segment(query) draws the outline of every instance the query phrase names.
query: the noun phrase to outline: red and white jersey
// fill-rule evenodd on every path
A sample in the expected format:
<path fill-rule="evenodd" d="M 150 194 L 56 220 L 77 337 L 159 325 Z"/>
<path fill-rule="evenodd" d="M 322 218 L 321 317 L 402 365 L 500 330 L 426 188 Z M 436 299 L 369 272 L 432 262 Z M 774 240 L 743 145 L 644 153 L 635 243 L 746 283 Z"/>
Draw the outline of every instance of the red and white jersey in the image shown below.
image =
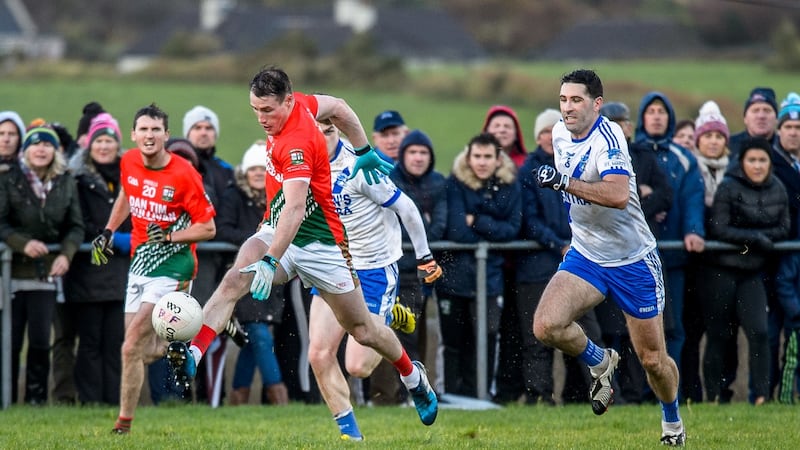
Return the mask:
<path fill-rule="evenodd" d="M 188 228 L 192 223 L 202 223 L 211 220 L 215 215 L 215 210 L 203 186 L 201 176 L 187 160 L 173 155 L 165 167 L 153 170 L 145 167 L 139 149 L 131 149 L 123 155 L 120 165 L 120 178 L 129 204 L 132 223 L 131 245 L 132 251 L 131 273 L 146 276 L 166 276 L 179 280 L 188 280 L 193 279 L 197 269 L 196 244 L 147 244 L 147 235 L 146 231 L 148 223 L 155 222 L 168 233 Z"/>
<path fill-rule="evenodd" d="M 292 179 L 303 179 L 309 181 L 309 189 L 306 200 L 305 217 L 292 243 L 301 247 L 316 241 L 333 245 L 342 245 L 347 241 L 344 228 L 335 210 L 331 194 L 330 165 L 328 159 L 326 142 L 315 119 L 317 113 L 318 105 L 315 97 L 294 92 L 295 105 L 280 133 L 268 137 L 266 152 L 266 193 L 268 204 L 263 221 L 274 228 L 277 224 L 285 202 L 283 191 L 283 183 Z"/>

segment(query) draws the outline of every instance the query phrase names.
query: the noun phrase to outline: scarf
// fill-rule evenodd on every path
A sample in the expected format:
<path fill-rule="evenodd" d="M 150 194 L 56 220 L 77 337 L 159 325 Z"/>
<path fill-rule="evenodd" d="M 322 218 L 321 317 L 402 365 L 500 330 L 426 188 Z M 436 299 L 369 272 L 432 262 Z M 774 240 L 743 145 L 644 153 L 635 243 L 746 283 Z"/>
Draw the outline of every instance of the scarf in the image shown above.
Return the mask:
<path fill-rule="evenodd" d="M 716 159 L 706 158 L 697 152 L 696 157 L 698 164 L 705 186 L 705 191 L 704 200 L 706 207 L 712 207 L 714 196 L 718 186 L 722 180 L 724 176 L 729 163 L 729 157 L 726 155 Z"/>
<path fill-rule="evenodd" d="M 27 164 L 23 158 L 20 158 L 19 161 L 22 172 L 26 177 L 35 195 L 41 201 L 41 206 L 45 206 L 46 199 L 48 194 L 52 188 L 52 180 L 48 179 L 44 184 L 38 176 Z"/>

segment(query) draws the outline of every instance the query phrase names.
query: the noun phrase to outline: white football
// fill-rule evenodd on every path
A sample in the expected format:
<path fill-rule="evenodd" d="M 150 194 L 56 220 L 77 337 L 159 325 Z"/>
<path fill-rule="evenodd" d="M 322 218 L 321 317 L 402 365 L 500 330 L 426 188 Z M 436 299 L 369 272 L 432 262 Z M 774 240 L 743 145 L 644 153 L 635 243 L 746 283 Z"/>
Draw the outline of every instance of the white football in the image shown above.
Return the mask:
<path fill-rule="evenodd" d="M 189 341 L 198 333 L 203 323 L 203 315 L 202 308 L 195 298 L 188 293 L 177 291 L 166 294 L 156 303 L 152 313 L 152 324 L 155 331 L 158 336 L 168 341 Z"/>

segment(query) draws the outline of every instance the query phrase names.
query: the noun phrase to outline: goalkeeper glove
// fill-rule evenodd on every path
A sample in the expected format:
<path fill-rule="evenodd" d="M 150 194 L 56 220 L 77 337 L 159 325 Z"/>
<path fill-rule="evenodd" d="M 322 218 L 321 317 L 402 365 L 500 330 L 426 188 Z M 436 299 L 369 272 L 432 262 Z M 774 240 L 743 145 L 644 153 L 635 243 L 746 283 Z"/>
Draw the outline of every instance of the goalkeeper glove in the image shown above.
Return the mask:
<path fill-rule="evenodd" d="M 354 166 L 350 179 L 354 178 L 358 173 L 359 170 L 364 172 L 365 178 L 368 184 L 380 183 L 380 174 L 387 175 L 393 170 L 394 166 L 390 163 L 381 158 L 378 154 L 369 144 L 365 146 L 355 149 L 355 153 L 358 157 Z"/>
<path fill-rule="evenodd" d="M 267 254 L 260 260 L 240 269 L 239 273 L 248 273 L 252 272 L 254 276 L 250 286 L 250 292 L 255 300 L 263 301 L 269 298 L 275 273 L 280 262 L 270 255 Z"/>
<path fill-rule="evenodd" d="M 568 175 L 560 173 L 554 168 L 548 165 L 540 165 L 536 171 L 536 180 L 539 187 L 546 187 L 551 188 L 557 191 L 564 191 L 568 188 L 570 179 Z"/>
<path fill-rule="evenodd" d="M 417 261 L 417 275 L 420 282 L 427 285 L 431 285 L 442 276 L 443 272 L 430 253 Z"/>
<path fill-rule="evenodd" d="M 92 248 L 91 257 L 91 263 L 98 266 L 106 264 L 108 262 L 108 258 L 114 254 L 112 247 L 113 245 L 113 235 L 112 230 L 105 228 L 101 234 L 94 238 L 91 244 Z"/>
<path fill-rule="evenodd" d="M 147 235 L 148 239 L 146 243 L 149 244 L 153 244 L 170 243 L 171 241 L 170 234 L 165 232 L 158 224 L 154 222 L 150 222 L 147 226 Z"/>

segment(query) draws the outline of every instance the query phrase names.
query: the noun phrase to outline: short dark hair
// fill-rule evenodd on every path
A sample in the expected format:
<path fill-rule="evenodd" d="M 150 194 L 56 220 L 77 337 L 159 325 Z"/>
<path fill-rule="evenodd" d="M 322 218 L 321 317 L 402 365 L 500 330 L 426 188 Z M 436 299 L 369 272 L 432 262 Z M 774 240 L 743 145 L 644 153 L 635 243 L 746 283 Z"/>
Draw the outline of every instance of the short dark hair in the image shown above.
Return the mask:
<path fill-rule="evenodd" d="M 597 74 L 593 70 L 585 69 L 578 69 L 566 74 L 561 77 L 561 84 L 570 83 L 581 84 L 585 86 L 590 96 L 594 99 L 603 96 L 603 87 L 602 82 Z"/>
<path fill-rule="evenodd" d="M 151 103 L 151 104 L 140 109 L 136 113 L 133 120 L 133 129 L 136 130 L 136 124 L 139 118 L 143 116 L 147 116 L 156 119 L 161 119 L 163 122 L 165 131 L 169 131 L 168 121 L 168 117 L 167 113 L 160 109 L 155 103 Z"/>
<path fill-rule="evenodd" d="M 471 152 L 473 145 L 488 146 L 494 146 L 496 152 L 496 156 L 500 157 L 501 145 L 497 139 L 493 134 L 486 132 L 480 134 L 473 137 L 469 142 L 467 148 L 467 154 L 468 156 Z"/>
<path fill-rule="evenodd" d="M 253 78 L 250 83 L 250 90 L 256 97 L 264 97 L 273 96 L 277 97 L 278 101 L 283 101 L 287 95 L 292 93 L 292 83 L 285 71 L 274 66 L 270 66 L 261 69 Z"/>

